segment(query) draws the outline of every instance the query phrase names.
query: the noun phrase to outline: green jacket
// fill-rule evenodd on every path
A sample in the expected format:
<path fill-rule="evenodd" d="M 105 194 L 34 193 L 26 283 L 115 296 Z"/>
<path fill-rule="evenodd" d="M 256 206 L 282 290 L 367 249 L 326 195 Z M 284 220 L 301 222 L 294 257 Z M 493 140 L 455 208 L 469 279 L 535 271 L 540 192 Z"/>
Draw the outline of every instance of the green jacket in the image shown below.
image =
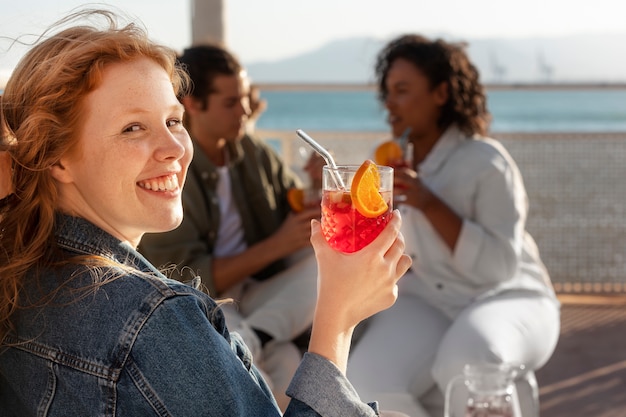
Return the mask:
<path fill-rule="evenodd" d="M 157 234 L 145 234 L 138 249 L 152 264 L 165 269 L 174 263 L 181 272 L 181 280 L 190 280 L 197 274 L 212 295 L 216 294 L 213 282 L 212 265 L 213 255 L 220 223 L 220 213 L 216 189 L 219 176 L 215 166 L 194 142 L 194 157 L 190 166 L 183 192 L 184 219 L 181 225 L 173 231 Z M 246 135 L 242 140 L 228 145 L 229 163 L 233 197 L 241 216 L 245 239 L 249 246 L 270 236 L 279 228 L 290 210 L 286 195 L 289 189 L 301 185 L 298 177 L 285 165 L 277 154 L 265 143 L 260 140 Z M 269 277 L 284 269 L 284 261 L 277 261 L 253 276 L 259 280 Z"/>

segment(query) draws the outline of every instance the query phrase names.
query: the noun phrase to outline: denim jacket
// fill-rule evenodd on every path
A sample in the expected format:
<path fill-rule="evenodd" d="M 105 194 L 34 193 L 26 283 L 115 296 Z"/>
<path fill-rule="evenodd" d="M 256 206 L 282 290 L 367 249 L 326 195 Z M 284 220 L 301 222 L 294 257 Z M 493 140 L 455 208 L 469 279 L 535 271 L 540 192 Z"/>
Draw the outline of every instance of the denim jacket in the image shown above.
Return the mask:
<path fill-rule="evenodd" d="M 7 417 L 56 416 L 281 416 L 268 387 L 253 364 L 248 350 L 236 333 L 229 334 L 221 311 L 209 296 L 187 285 L 165 278 L 135 250 L 83 219 L 66 216 L 57 216 L 56 241 L 60 250 L 58 258 L 69 258 L 79 255 L 98 255 L 112 261 L 111 266 L 90 271 L 82 264 L 70 263 L 54 268 L 42 269 L 26 276 L 20 296 L 20 308 L 13 317 L 17 331 L 8 335 L 0 352 L 0 415 Z M 287 393 L 293 398 L 284 416 L 377 416 L 376 406 L 363 403 L 347 380 L 331 362 L 315 354 L 306 354 Z"/>

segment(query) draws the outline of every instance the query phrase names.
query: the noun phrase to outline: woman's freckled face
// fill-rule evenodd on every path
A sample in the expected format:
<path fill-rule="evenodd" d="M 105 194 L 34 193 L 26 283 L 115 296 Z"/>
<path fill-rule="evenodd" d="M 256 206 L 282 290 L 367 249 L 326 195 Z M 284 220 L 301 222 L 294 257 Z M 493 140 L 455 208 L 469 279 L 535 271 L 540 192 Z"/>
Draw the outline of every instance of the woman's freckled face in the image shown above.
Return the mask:
<path fill-rule="evenodd" d="M 101 85 L 85 97 L 84 104 L 85 112 L 77 148 L 60 160 L 60 168 L 54 168 L 60 174 L 54 177 L 59 180 L 60 206 L 65 211 L 85 218 L 121 240 L 137 245 L 143 233 L 168 231 L 178 226 L 182 220 L 181 191 L 193 152 L 190 138 L 182 124 L 183 108 L 177 99 L 169 76 L 163 68 L 152 60 L 142 58 L 127 62 L 111 64 L 105 68 Z"/>

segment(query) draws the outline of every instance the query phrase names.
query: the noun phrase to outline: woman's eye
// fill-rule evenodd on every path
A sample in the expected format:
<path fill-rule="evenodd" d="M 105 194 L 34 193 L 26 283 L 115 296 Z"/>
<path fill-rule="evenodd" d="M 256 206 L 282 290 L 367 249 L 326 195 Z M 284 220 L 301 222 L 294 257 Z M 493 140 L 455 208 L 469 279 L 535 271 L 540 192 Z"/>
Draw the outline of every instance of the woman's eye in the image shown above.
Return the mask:
<path fill-rule="evenodd" d="M 135 132 L 140 130 L 142 128 L 138 125 L 131 125 L 124 129 L 124 132 Z"/>
<path fill-rule="evenodd" d="M 166 124 L 168 127 L 172 127 L 181 124 L 181 120 L 179 119 L 171 119 L 167 121 Z"/>

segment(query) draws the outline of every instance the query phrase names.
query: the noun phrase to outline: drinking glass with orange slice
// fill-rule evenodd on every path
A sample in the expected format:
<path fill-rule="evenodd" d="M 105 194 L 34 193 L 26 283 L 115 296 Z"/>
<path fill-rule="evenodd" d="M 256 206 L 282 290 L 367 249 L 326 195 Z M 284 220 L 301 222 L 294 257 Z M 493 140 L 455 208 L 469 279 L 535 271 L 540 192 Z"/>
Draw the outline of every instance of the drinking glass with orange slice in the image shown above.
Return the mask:
<path fill-rule="evenodd" d="M 347 253 L 356 252 L 373 241 L 384 228 L 389 221 L 393 207 L 393 168 L 386 166 L 378 166 L 370 159 L 359 165 L 345 165 L 334 168 L 327 166 L 323 167 L 322 208 L 322 214 L 321 225 L 323 234 L 328 242 L 334 249 Z"/>
<path fill-rule="evenodd" d="M 408 127 L 404 131 L 400 137 L 395 139 L 389 140 L 382 143 L 375 149 L 374 156 L 374 161 L 379 165 L 386 165 L 396 168 L 413 167 L 413 144 L 409 141 L 409 136 L 412 128 Z"/>
<path fill-rule="evenodd" d="M 388 140 L 377 146 L 374 152 L 374 160 L 376 164 L 390 166 L 396 168 L 411 167 L 412 153 L 413 151 L 411 143 L 406 143 L 405 150 L 397 140 Z"/>
<path fill-rule="evenodd" d="M 308 208 L 319 207 L 321 200 L 321 190 L 311 187 L 307 188 L 292 188 L 287 191 L 287 200 L 292 210 L 296 213 L 298 213 Z"/>

